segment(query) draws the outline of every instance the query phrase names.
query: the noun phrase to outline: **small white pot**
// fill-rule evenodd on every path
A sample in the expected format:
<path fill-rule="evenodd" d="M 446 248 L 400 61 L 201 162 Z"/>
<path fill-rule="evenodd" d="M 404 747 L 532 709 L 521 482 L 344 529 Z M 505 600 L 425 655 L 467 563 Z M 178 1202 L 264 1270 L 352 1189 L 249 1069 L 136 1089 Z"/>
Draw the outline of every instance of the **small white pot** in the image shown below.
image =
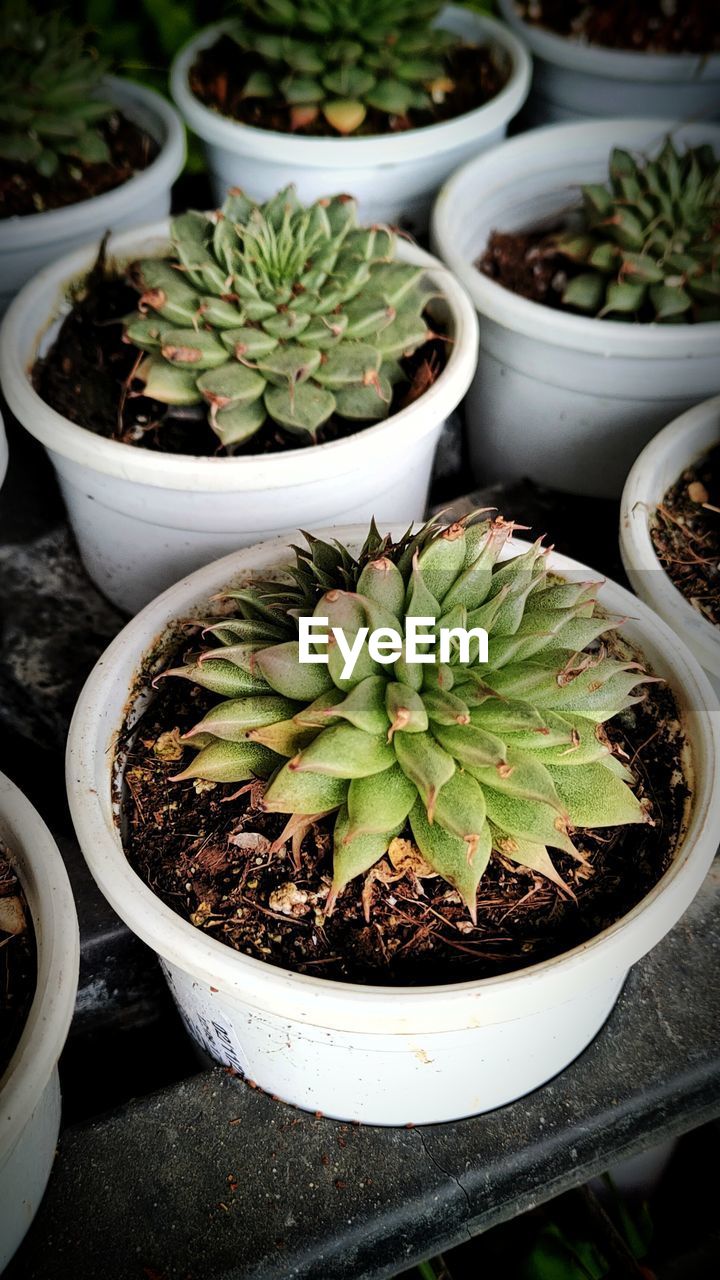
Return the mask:
<path fill-rule="evenodd" d="M 30 1225 L 44 1193 L 55 1152 L 60 1124 L 60 1095 L 57 1064 L 70 1025 L 78 983 L 79 952 L 78 923 L 67 873 L 55 842 L 35 809 L 7 777 L 0 773 L 0 837 L 16 866 L 32 918 L 37 945 L 37 988 L 21 1038 L 0 1083 L 0 1273 L 6 1266 Z"/>
<path fill-rule="evenodd" d="M 168 662 L 168 630 L 181 618 L 206 616 L 208 599 L 231 583 L 289 562 L 285 539 L 277 539 L 219 560 L 169 589 L 126 626 L 94 668 L 77 704 L 68 741 L 67 780 L 73 823 L 90 870 L 109 902 L 135 933 L 156 951 L 189 1032 L 216 1058 L 286 1101 L 339 1118 L 379 1124 L 436 1123 L 497 1108 L 533 1089 L 565 1067 L 592 1040 L 612 1008 L 630 966 L 655 945 L 680 917 L 702 882 L 715 853 L 720 815 L 720 792 L 715 785 L 720 759 L 720 712 L 703 671 L 670 630 L 628 592 L 607 582 L 598 594 L 610 612 L 627 615 L 626 634 L 676 692 L 689 738 L 688 778 L 694 778 L 691 813 L 671 866 L 657 886 L 625 917 L 588 942 L 552 960 L 497 978 L 431 987 L 395 988 L 349 984 L 301 975 L 257 961 L 214 940 L 168 908 L 133 871 L 123 852 L 114 801 L 116 743 L 130 705 L 136 711 L 147 705 L 146 679 Z M 324 531 L 357 550 L 367 529 L 351 525 Z M 554 556 L 553 568 L 586 578 L 592 572 L 565 557 Z M 518 554 L 526 544 L 514 543 L 508 554 Z"/>
<path fill-rule="evenodd" d="M 671 121 L 623 120 L 547 127 L 516 137 L 465 165 L 441 190 L 432 213 L 433 248 L 466 286 L 480 314 L 480 355 L 476 377 L 466 402 L 471 464 L 478 481 L 530 479 L 566 492 L 618 498 L 628 471 L 638 453 L 667 420 L 720 389 L 720 322 L 685 325 L 637 324 L 579 316 L 524 299 L 484 275 L 475 265 L 494 230 L 517 231 L 552 225 L 578 200 L 580 184 L 604 181 L 613 145 L 654 153 L 670 130 L 679 146 L 710 142 L 720 156 L 720 126 L 699 123 L 681 127 Z"/>
<path fill-rule="evenodd" d="M 385 421 L 339 441 L 280 453 L 235 458 L 199 457 L 151 452 L 105 438 L 74 424 L 45 404 L 32 388 L 29 371 L 38 349 L 45 350 L 53 336 L 50 320 L 67 309 L 66 288 L 89 268 L 97 251 L 94 245 L 56 263 L 27 285 L 9 310 L 0 333 L 0 378 L 9 406 L 24 426 L 47 447 L 55 467 L 85 567 L 96 585 L 119 607 L 133 613 L 181 575 L 229 551 L 286 530 L 340 520 L 380 518 L 410 521 L 423 516 L 434 455 L 443 424 L 468 389 L 477 360 L 477 322 L 471 302 L 450 273 L 429 255 L 401 239 L 397 257 L 426 266 L 439 291 L 438 315 L 449 325 L 448 362 L 438 379 L 418 400 Z M 167 222 L 111 239 L 110 252 L 124 259 L 160 252 L 167 243 Z"/>
<path fill-rule="evenodd" d="M 223 29 L 222 23 L 202 31 L 178 54 L 171 72 L 171 93 L 186 123 L 203 141 L 216 200 L 220 204 L 230 186 L 242 186 L 253 198 L 264 200 L 289 183 L 294 182 L 304 203 L 341 190 L 357 197 L 362 219 L 374 222 L 409 223 L 416 232 L 426 225 L 433 195 L 444 179 L 470 155 L 493 145 L 505 135 L 509 123 L 525 101 L 530 85 L 530 60 L 522 44 L 507 28 L 493 19 L 451 5 L 442 12 L 438 25 L 471 41 L 483 42 L 502 51 L 511 66 L 509 79 L 499 94 L 486 104 L 452 120 L 396 134 L 349 138 L 308 137 L 252 127 L 235 121 L 203 105 L 190 90 L 187 77 L 199 51 L 214 44 Z"/>
<path fill-rule="evenodd" d="M 687 469 L 712 447 L 720 443 L 720 395 L 685 413 L 665 427 L 640 454 L 628 477 L 622 494 L 620 528 L 620 547 L 624 566 L 635 591 L 681 638 L 707 672 L 716 689 L 720 694 L 720 630 L 692 606 L 665 571 L 655 552 L 649 528 L 650 517 L 667 492 Z"/>
<path fill-rule="evenodd" d="M 103 88 L 107 96 L 128 119 L 146 131 L 159 145 L 159 153 L 153 163 L 120 186 L 101 195 L 62 208 L 0 220 L 0 316 L 21 287 L 47 264 L 94 238 L 98 240 L 108 230 L 119 230 L 166 216 L 169 211 L 171 187 L 182 169 L 185 158 L 184 128 L 174 108 L 156 92 L 131 81 L 110 77 Z"/>
<path fill-rule="evenodd" d="M 689 121 L 717 119 L 720 115 L 720 54 L 634 52 L 581 43 L 525 21 L 518 15 L 514 0 L 499 0 L 499 10 L 510 27 L 529 48 L 533 56 L 532 89 L 524 116 L 532 125 L 632 115 Z"/>

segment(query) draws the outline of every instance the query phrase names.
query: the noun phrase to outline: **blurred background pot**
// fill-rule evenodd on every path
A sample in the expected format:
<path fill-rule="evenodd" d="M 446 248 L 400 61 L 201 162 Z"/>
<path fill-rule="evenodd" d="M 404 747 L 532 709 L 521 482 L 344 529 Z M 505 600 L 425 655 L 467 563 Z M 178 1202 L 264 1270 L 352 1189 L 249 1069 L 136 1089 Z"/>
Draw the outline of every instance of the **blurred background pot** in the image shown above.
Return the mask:
<path fill-rule="evenodd" d="M 456 6 L 447 6 L 437 24 L 469 40 L 491 46 L 509 69 L 509 79 L 497 96 L 481 106 L 449 121 L 397 133 L 357 137 L 312 137 L 257 128 L 234 121 L 205 106 L 189 89 L 188 74 L 199 52 L 215 43 L 224 28 L 219 24 L 200 33 L 177 56 L 171 72 L 171 92 L 184 120 L 203 142 L 215 199 L 220 204 L 231 186 L 238 186 L 261 202 L 292 181 L 296 185 L 300 199 L 306 203 L 335 192 L 347 192 L 358 199 L 360 218 L 365 221 L 410 224 L 415 232 L 426 226 L 433 196 L 444 179 L 468 157 L 497 143 L 505 134 L 510 121 L 520 109 L 530 88 L 530 60 L 522 44 L 501 22 Z"/>
<path fill-rule="evenodd" d="M 500 13 L 511 29 L 528 46 L 533 58 L 532 90 L 523 117 L 532 126 L 554 123 L 622 116 L 671 117 L 679 121 L 719 119 L 720 115 L 720 54 L 682 53 L 652 53 L 621 50 L 579 42 L 523 20 L 518 13 L 515 0 L 498 0 Z"/>
<path fill-rule="evenodd" d="M 57 1064 L 70 1025 L 78 983 L 79 945 L 77 917 L 68 877 L 55 842 L 35 809 L 7 777 L 0 773 L 0 837 L 17 871 L 32 918 L 37 948 L 37 990 L 19 1042 L 0 1083 L 0 1273 L 4 1269 L 31 1224 L 47 1184 L 55 1152 L 60 1124 L 60 1093 Z"/>
<path fill-rule="evenodd" d="M 620 546 L 624 567 L 637 595 L 647 604 L 675 631 L 705 669 L 716 690 L 720 694 L 720 629 L 701 614 L 674 584 L 657 557 L 650 533 L 650 519 L 657 506 L 686 469 L 698 461 L 708 450 L 720 444 L 720 396 L 716 396 L 675 419 L 650 442 L 637 459 L 627 479 L 622 496 L 620 528 Z"/>
<path fill-rule="evenodd" d="M 565 492 L 618 499 L 629 468 L 645 444 L 673 416 L 720 390 L 720 322 L 672 325 L 628 323 L 577 315 L 523 298 L 486 276 L 476 266 L 494 230 L 512 232 L 553 226 L 576 201 L 581 183 L 605 181 L 611 149 L 616 145 L 648 152 L 658 150 L 669 131 L 678 145 L 711 143 L 720 156 L 720 126 L 701 123 L 679 127 L 674 121 L 624 120 L 553 126 L 516 137 L 469 162 L 446 183 L 435 202 L 432 223 L 433 247 L 469 291 L 480 316 L 480 352 L 477 373 L 465 403 L 472 471 L 480 483 L 528 478 Z"/>
<path fill-rule="evenodd" d="M 184 128 L 176 111 L 161 95 L 148 88 L 127 80 L 111 77 L 104 83 L 108 97 L 127 118 L 144 130 L 158 143 L 159 151 L 154 161 L 123 184 L 101 195 L 64 207 L 0 221 L 0 316 L 23 285 L 46 265 L 92 239 L 98 239 L 108 230 L 116 231 L 166 216 L 170 209 L 171 187 L 182 169 L 185 158 Z"/>

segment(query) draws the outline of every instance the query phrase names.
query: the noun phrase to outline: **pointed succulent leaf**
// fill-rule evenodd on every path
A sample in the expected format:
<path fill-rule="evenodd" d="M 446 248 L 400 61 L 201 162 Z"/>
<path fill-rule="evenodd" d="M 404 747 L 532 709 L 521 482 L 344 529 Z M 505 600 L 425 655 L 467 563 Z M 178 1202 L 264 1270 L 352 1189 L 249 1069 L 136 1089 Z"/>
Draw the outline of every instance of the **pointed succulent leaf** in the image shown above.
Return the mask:
<path fill-rule="evenodd" d="M 459 838 L 436 823 L 430 823 L 424 806 L 417 801 L 409 817 L 414 838 L 423 856 L 432 868 L 456 889 L 475 921 L 477 912 L 476 901 L 477 886 L 489 860 L 491 849 L 490 828 L 485 824 L 470 859 L 468 856 L 468 846 L 463 839 Z"/>
<path fill-rule="evenodd" d="M 380 833 L 401 828 L 417 798 L 417 790 L 396 762 L 381 773 L 362 778 L 351 779 L 347 800 L 349 823 L 349 834 Z"/>
<path fill-rule="evenodd" d="M 312 814 L 332 811 L 345 802 L 348 788 L 348 780 L 316 773 L 302 772 L 291 769 L 288 761 L 273 777 L 263 797 L 263 808 L 269 812 Z"/>
<path fill-rule="evenodd" d="M 202 749 L 182 772 L 174 776 L 173 781 L 196 779 L 225 783 L 233 783 L 245 781 L 253 777 L 267 777 L 277 765 L 279 759 L 276 754 L 258 743 L 222 741 L 214 743 Z"/>
<path fill-rule="evenodd" d="M 329 776 L 348 779 L 365 777 L 384 771 L 393 763 L 393 752 L 384 734 L 370 734 L 350 724 L 341 723 L 322 730 L 313 740 L 290 764 L 290 768 L 297 771 L 319 773 Z"/>
<path fill-rule="evenodd" d="M 255 656 L 255 666 L 271 689 L 285 697 L 297 701 L 311 701 L 332 687 L 332 683 L 326 664 L 304 664 L 300 662 L 298 641 L 289 641 L 260 650 Z"/>

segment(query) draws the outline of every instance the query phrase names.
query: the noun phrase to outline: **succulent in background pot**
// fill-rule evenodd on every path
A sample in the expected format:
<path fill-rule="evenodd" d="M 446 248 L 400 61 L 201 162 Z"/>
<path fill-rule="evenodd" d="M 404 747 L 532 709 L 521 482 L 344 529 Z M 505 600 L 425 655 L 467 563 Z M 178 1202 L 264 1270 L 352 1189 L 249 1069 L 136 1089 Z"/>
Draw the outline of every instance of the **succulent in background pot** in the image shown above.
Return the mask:
<path fill-rule="evenodd" d="M 539 0 L 499 0 L 499 11 L 513 32 L 528 46 L 533 58 L 533 84 L 524 116 L 533 126 L 603 117 L 640 115 L 681 120 L 718 118 L 720 90 L 720 40 L 712 7 L 702 3 L 665 6 L 661 3 L 628 6 L 617 0 L 610 4 L 587 4 L 580 0 L 560 4 Z"/>
<path fill-rule="evenodd" d="M 628 969 L 676 922 L 704 878 L 716 847 L 718 718 L 706 677 L 670 631 L 631 596 L 572 561 L 512 540 L 507 523 L 471 520 L 386 534 L 356 526 L 311 536 L 293 558 L 281 539 L 236 553 L 171 588 L 130 623 L 101 659 L 79 699 L 70 734 L 67 777 L 73 820 L 90 869 L 116 911 L 159 955 L 177 1003 L 193 1035 L 219 1059 L 285 1100 L 343 1118 L 391 1125 L 449 1120 L 502 1105 L 555 1075 L 589 1042 L 611 1010 Z M 583 917 L 582 896 L 615 846 L 630 896 Z M 530 947 L 499 943 L 497 921 L 522 912 L 528 877 L 548 909 L 543 927 L 532 914 Z M 670 770 L 651 798 L 642 740 L 650 723 L 663 739 L 653 767 Z M 315 662 L 301 662 L 302 618 L 335 637 Z M 443 632 L 474 627 L 488 634 L 487 663 L 476 659 L 456 630 L 442 660 Z M 409 638 L 415 626 L 431 634 L 431 661 L 418 663 Z M 372 648 L 399 630 L 399 650 Z M 356 663 L 344 671 L 343 644 L 353 645 Z M 634 880 L 636 868 L 653 862 L 649 879 Z"/>
<path fill-rule="evenodd" d="M 720 692 L 720 629 L 717 620 L 720 603 L 720 571 L 717 548 L 720 529 L 717 497 L 695 475 L 705 459 L 713 458 L 716 478 L 720 453 L 720 397 L 715 397 L 685 413 L 665 427 L 640 454 L 626 481 L 621 503 L 620 546 L 625 569 L 636 593 L 679 635 L 707 672 L 715 688 Z M 659 509 L 670 491 L 692 489 L 682 495 L 688 508 L 695 508 L 697 516 L 682 514 L 682 523 L 674 526 L 683 542 L 671 575 L 658 554 L 660 543 L 654 533 L 664 522 Z M 701 569 L 705 585 L 700 587 L 701 598 L 692 601 L 688 596 L 694 592 L 693 567 Z M 696 519 L 703 519 L 704 530 L 691 528 Z"/>
<path fill-rule="evenodd" d="M 20 891 L 5 876 L 0 887 L 0 939 L 6 964 L 25 930 L 34 930 L 35 989 L 27 1016 L 8 1063 L 0 1060 L 0 1101 L 3 1123 L 0 1133 L 0 1270 L 4 1269 L 30 1225 L 45 1190 L 55 1152 L 60 1124 L 60 1094 L 57 1063 L 65 1041 L 74 1008 L 79 966 L 79 943 L 77 917 L 69 881 L 57 846 L 37 812 L 8 778 L 0 774 L 0 858 L 19 879 Z M 7 1015 L 5 982 L 3 986 L 3 1020 Z M 15 993 L 10 989 L 10 1008 Z"/>
<path fill-rule="evenodd" d="M 466 285 L 480 314 L 480 361 L 468 399 L 471 462 L 479 480 L 529 478 L 569 492 L 617 498 L 635 456 L 674 411 L 681 412 L 720 387 L 717 251 L 717 215 L 720 184 L 720 127 L 703 124 L 678 127 L 669 121 L 626 120 L 558 126 L 515 138 L 465 166 L 442 188 L 433 213 L 433 242 L 439 254 Z M 576 206 L 568 194 L 583 188 L 584 203 Z"/>
<path fill-rule="evenodd" d="M 256 199 L 266 199 L 281 185 L 294 180 L 303 201 L 312 201 L 332 187 L 354 192 L 363 218 L 424 228 L 436 188 L 465 158 L 499 140 L 528 95 L 530 60 L 516 37 L 493 19 L 430 0 L 418 4 L 388 4 L 283 0 L 279 3 L 245 5 L 239 18 L 199 33 L 176 58 L 171 75 L 172 94 L 185 121 L 203 140 L 218 202 L 230 185 L 240 184 Z"/>
<path fill-rule="evenodd" d="M 185 163 L 184 129 L 174 109 L 159 95 L 146 88 L 107 75 L 107 67 L 88 44 L 86 36 L 58 13 L 37 15 L 24 0 L 11 0 L 4 6 L 0 50 L 0 74 L 5 99 L 0 107 L 0 314 L 23 284 L 48 262 L 109 229 L 122 229 L 168 213 L 171 186 Z"/>
<path fill-rule="evenodd" d="M 381 227 L 357 228 L 354 201 L 342 196 L 303 208 L 288 189 L 260 208 L 236 192 L 217 215 L 185 214 L 172 223 L 110 240 L 109 251 L 120 264 L 138 260 L 131 278 L 91 270 L 96 248 L 63 260 L 26 287 L 8 314 L 0 340 L 0 364 L 4 393 L 20 421 L 46 445 L 56 466 L 84 561 L 93 579 L 119 607 L 133 611 L 172 581 L 212 557 L 265 534 L 346 515 L 411 519 L 423 516 L 435 448 L 444 422 L 467 390 L 476 362 L 477 326 L 473 308 L 460 286 L 433 258 Z M 66 295 L 64 325 L 47 328 L 69 286 L 85 279 L 73 309 Z M 115 309 L 95 313 L 95 301 L 108 287 Z M 39 331 L 42 360 L 33 374 Z M 48 383 L 50 360 L 56 376 Z"/>

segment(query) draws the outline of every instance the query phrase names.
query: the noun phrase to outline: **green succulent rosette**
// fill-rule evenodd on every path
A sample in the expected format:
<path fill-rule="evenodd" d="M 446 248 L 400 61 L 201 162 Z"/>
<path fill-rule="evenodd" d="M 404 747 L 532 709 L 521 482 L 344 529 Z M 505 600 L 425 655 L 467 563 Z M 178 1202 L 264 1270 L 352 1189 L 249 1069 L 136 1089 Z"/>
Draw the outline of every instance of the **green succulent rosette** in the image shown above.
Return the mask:
<path fill-rule="evenodd" d="M 0 17 L 0 159 L 32 166 L 41 177 L 51 178 L 76 162 L 88 164 L 111 161 L 110 151 L 97 125 L 115 109 L 99 93 L 107 66 L 88 45 L 86 31 L 78 29 L 59 12 L 38 13 L 23 0 L 3 0 Z"/>
<path fill-rule="evenodd" d="M 613 637 L 618 621 L 597 610 L 594 583 L 565 580 L 548 571 L 547 554 L 539 541 L 515 558 L 500 559 L 513 526 L 500 519 L 489 522 L 471 517 L 443 529 L 436 521 L 394 543 L 372 527 L 360 554 L 309 536 L 307 549 L 296 548 L 296 565 L 282 580 L 260 582 L 227 594 L 235 610 L 204 630 L 208 646 L 184 666 L 168 671 L 219 695 L 219 700 L 183 740 L 198 752 L 177 778 L 229 783 L 268 778 L 263 804 L 267 811 L 289 814 L 288 834 L 301 818 L 335 813 L 333 883 L 327 910 L 350 881 L 369 870 L 407 826 L 426 863 L 457 890 L 474 919 L 477 886 L 494 850 L 561 883 L 549 850 L 580 858 L 572 831 L 644 822 L 647 816 L 633 789 L 633 774 L 613 750 L 602 725 L 639 699 L 638 688 L 651 678 L 634 662 L 617 655 Z M 375 662 L 365 641 L 349 677 L 338 645 L 330 645 L 328 664 L 300 662 L 298 617 L 327 618 L 351 643 L 362 628 L 395 630 L 406 637 L 409 619 L 430 619 L 429 631 L 482 628 L 488 635 L 488 663 L 454 645 L 448 662 L 409 663 L 406 648 L 391 664 Z"/>
<path fill-rule="evenodd" d="M 583 212 L 578 229 L 557 238 L 556 248 L 584 270 L 569 280 L 561 299 L 567 305 L 593 316 L 675 322 L 720 320 L 720 165 L 710 144 L 687 148 L 683 154 L 669 138 L 656 159 L 636 159 L 627 151 L 615 148 L 610 159 L 609 183 L 583 186 Z"/>
<path fill-rule="evenodd" d="M 243 0 L 240 16 L 229 29 L 247 61 L 254 65 L 243 86 L 243 97 L 285 102 L 292 128 L 310 125 L 320 116 L 341 135 L 353 134 L 362 126 L 369 108 L 388 116 L 406 116 L 411 109 L 429 110 L 455 87 L 447 71 L 447 55 L 460 38 L 432 25 L 444 6 L 438 0 Z"/>
<path fill-rule="evenodd" d="M 250 440 L 268 419 L 293 434 L 312 438 L 333 415 L 353 423 L 379 421 L 388 415 L 395 385 L 405 378 L 400 361 L 432 337 L 423 313 L 431 292 L 422 268 L 396 260 L 396 236 L 385 226 L 358 228 L 355 200 L 343 195 L 302 206 L 291 186 L 260 206 L 238 190 L 231 192 L 221 210 L 211 214 L 188 212 L 172 220 L 172 257 L 144 259 L 136 267 L 142 292 L 137 313 L 126 323 L 125 340 L 148 354 L 136 372 L 147 396 L 170 405 L 207 404 L 209 423 L 223 445 L 234 446 Z"/>

